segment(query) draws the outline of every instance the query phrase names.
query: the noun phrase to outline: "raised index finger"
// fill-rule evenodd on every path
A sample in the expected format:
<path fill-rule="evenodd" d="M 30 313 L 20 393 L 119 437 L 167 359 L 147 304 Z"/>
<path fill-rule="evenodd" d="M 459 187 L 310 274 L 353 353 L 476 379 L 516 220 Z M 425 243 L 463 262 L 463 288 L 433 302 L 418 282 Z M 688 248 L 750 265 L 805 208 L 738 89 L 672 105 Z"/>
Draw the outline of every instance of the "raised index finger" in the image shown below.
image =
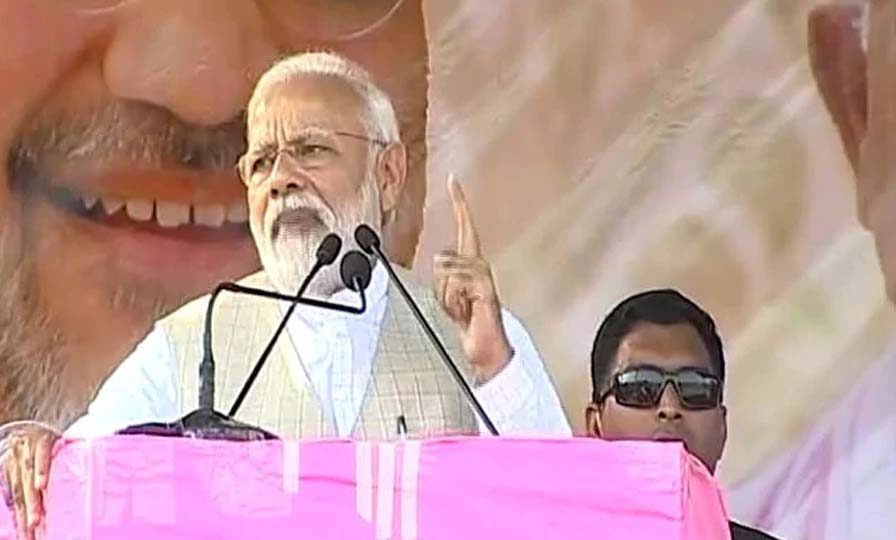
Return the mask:
<path fill-rule="evenodd" d="M 448 178 L 448 186 L 453 208 L 457 230 L 457 254 L 465 256 L 471 256 L 478 257 L 481 253 L 481 247 L 478 232 L 474 225 L 470 211 L 462 188 L 455 178 L 451 173 Z"/>

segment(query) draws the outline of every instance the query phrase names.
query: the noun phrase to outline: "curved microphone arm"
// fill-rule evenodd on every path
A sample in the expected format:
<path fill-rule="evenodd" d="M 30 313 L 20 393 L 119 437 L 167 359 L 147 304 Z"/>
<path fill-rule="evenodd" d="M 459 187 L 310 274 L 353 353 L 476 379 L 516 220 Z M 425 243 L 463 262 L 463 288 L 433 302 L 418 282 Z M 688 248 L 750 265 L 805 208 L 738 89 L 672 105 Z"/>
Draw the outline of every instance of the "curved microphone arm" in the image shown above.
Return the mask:
<path fill-rule="evenodd" d="M 199 408 L 214 409 L 215 381 L 215 366 L 212 343 L 212 315 L 215 301 L 220 293 L 224 291 L 240 294 L 247 294 L 260 297 L 291 302 L 295 303 L 290 308 L 290 315 L 294 308 L 295 304 L 299 304 L 317 308 L 334 310 L 352 314 L 360 314 L 366 311 L 367 301 L 363 289 L 359 291 L 360 301 L 360 306 L 352 306 L 337 304 L 317 299 L 293 296 L 258 288 L 241 285 L 231 282 L 225 282 L 218 285 L 210 297 L 208 308 L 206 312 L 205 323 L 207 330 L 204 334 L 203 345 L 203 356 L 200 366 Z M 250 375 L 252 382 L 258 374 L 253 370 L 254 378 Z M 235 403 L 237 409 L 240 403 Z"/>
<path fill-rule="evenodd" d="M 275 331 L 269 340 L 265 348 L 230 409 L 228 414 L 231 418 L 235 416 L 285 328 L 297 305 L 301 304 L 355 314 L 364 313 L 367 304 L 365 290 L 369 284 L 371 276 L 371 266 L 367 257 L 357 251 L 350 251 L 343 258 L 340 270 L 340 274 L 343 284 L 360 295 L 361 304 L 359 308 L 337 304 L 320 300 L 309 299 L 302 296 L 307 286 L 301 287 L 296 297 L 285 297 L 291 302 Z M 250 293 L 268 296 L 267 291 L 252 290 Z M 321 269 L 316 267 L 309 275 L 309 280 Z M 321 266 L 333 262 L 331 260 Z M 244 287 L 241 292 L 247 292 Z"/>

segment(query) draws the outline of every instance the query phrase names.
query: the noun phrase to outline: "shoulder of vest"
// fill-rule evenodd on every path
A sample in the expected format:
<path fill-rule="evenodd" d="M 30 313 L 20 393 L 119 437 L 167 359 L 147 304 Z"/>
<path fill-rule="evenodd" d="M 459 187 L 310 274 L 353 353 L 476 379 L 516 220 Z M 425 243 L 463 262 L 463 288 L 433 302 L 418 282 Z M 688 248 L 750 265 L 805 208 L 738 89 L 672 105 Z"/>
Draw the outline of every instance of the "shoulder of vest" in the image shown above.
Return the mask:
<path fill-rule="evenodd" d="M 206 294 L 187 303 L 182 306 L 156 323 L 163 326 L 200 322 L 204 320 L 211 294 Z M 241 285 L 263 288 L 269 288 L 269 281 L 262 270 L 237 282 Z M 239 297 L 231 293 L 225 292 L 218 296 L 215 307 L 233 302 Z"/>
<path fill-rule="evenodd" d="M 210 295 L 205 295 L 187 303 L 157 322 L 156 325 L 163 326 L 180 325 L 189 322 L 199 321 L 203 319 L 205 315 L 210 297 Z"/>
<path fill-rule="evenodd" d="M 411 271 L 395 264 L 394 270 L 427 318 L 436 326 L 443 337 L 454 336 L 457 330 L 455 326 L 449 321 L 432 288 L 421 283 L 420 279 Z M 394 289 L 390 282 L 390 296 L 396 300 L 389 300 L 404 304 L 404 301 Z"/>
<path fill-rule="evenodd" d="M 260 270 L 241 279 L 236 283 L 246 286 L 267 289 L 272 289 L 273 287 L 269 278 L 264 270 Z"/>
<path fill-rule="evenodd" d="M 422 300 L 429 302 L 435 301 L 435 297 L 430 287 L 423 285 L 418 277 L 411 271 L 399 265 L 392 265 L 398 277 L 418 302 Z"/>

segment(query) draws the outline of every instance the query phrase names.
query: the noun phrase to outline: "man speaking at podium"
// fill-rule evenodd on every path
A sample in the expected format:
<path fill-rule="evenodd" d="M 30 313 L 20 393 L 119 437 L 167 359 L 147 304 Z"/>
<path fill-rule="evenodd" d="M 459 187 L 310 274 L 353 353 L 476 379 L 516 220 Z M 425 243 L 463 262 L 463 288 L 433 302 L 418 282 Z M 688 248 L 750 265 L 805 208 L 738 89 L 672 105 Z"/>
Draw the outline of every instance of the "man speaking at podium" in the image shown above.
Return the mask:
<path fill-rule="evenodd" d="M 281 60 L 260 78 L 247 108 L 248 148 L 237 167 L 247 188 L 251 229 L 264 269 L 242 283 L 292 296 L 315 265 L 315 254 L 326 235 L 336 233 L 351 250 L 357 225 L 367 224 L 377 231 L 392 218 L 406 178 L 406 156 L 391 103 L 362 68 L 332 53 L 308 53 Z M 478 433 L 481 429 L 473 409 L 389 278 L 382 262 L 373 267 L 364 314 L 350 315 L 299 305 L 234 419 L 289 439 L 327 437 L 394 439 L 399 416 L 412 436 Z M 449 182 L 458 230 L 457 251 L 439 253 L 435 260 L 436 295 L 420 287 L 403 271 L 399 275 L 466 378 L 474 382 L 474 394 L 501 433 L 569 434 L 569 428 L 537 351 L 522 326 L 501 309 L 487 262 L 481 258 L 478 240 L 460 186 Z M 107 436 L 126 427 L 149 422 L 174 422 L 197 408 L 203 327 L 208 297 L 192 302 L 160 321 L 104 384 L 85 415 L 69 427 L 67 437 Z M 286 302 L 226 293 L 216 302 L 213 318 L 217 392 L 215 410 L 227 411 L 285 312 Z M 15 456 L 4 463 L 19 522 L 32 531 L 42 515 L 40 496 L 46 482 L 54 434 L 30 435 L 15 445 Z M 328 265 L 311 280 L 305 295 L 343 304 L 357 303 L 357 293 L 344 288 L 337 265 Z"/>

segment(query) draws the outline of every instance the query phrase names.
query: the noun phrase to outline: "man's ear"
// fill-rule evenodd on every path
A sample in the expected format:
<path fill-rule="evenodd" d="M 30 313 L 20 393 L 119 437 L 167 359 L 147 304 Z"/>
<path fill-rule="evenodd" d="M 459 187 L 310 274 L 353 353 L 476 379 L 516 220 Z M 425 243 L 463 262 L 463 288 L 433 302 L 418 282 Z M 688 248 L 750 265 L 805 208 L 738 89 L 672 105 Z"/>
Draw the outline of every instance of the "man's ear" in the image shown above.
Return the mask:
<path fill-rule="evenodd" d="M 726 406 L 722 405 L 721 409 L 722 415 L 722 434 L 721 432 L 722 449 L 724 450 L 727 442 L 728 432 L 728 421 L 727 415 L 728 411 Z"/>
<path fill-rule="evenodd" d="M 866 132 L 867 122 L 867 60 L 862 41 L 863 7 L 858 5 L 840 5 L 828 4 L 813 8 L 808 19 L 808 42 L 810 62 L 817 86 L 840 134 L 846 154 L 854 171 L 859 172 L 860 148 Z"/>
<path fill-rule="evenodd" d="M 593 403 L 589 403 L 585 411 L 585 428 L 588 437 L 600 438 L 602 431 L 601 427 L 600 410 L 599 406 Z"/>
<path fill-rule="evenodd" d="M 397 210 L 407 179 L 407 149 L 402 143 L 394 143 L 387 146 L 381 153 L 377 161 L 376 170 L 376 177 L 379 189 L 381 209 L 384 218 Z"/>

